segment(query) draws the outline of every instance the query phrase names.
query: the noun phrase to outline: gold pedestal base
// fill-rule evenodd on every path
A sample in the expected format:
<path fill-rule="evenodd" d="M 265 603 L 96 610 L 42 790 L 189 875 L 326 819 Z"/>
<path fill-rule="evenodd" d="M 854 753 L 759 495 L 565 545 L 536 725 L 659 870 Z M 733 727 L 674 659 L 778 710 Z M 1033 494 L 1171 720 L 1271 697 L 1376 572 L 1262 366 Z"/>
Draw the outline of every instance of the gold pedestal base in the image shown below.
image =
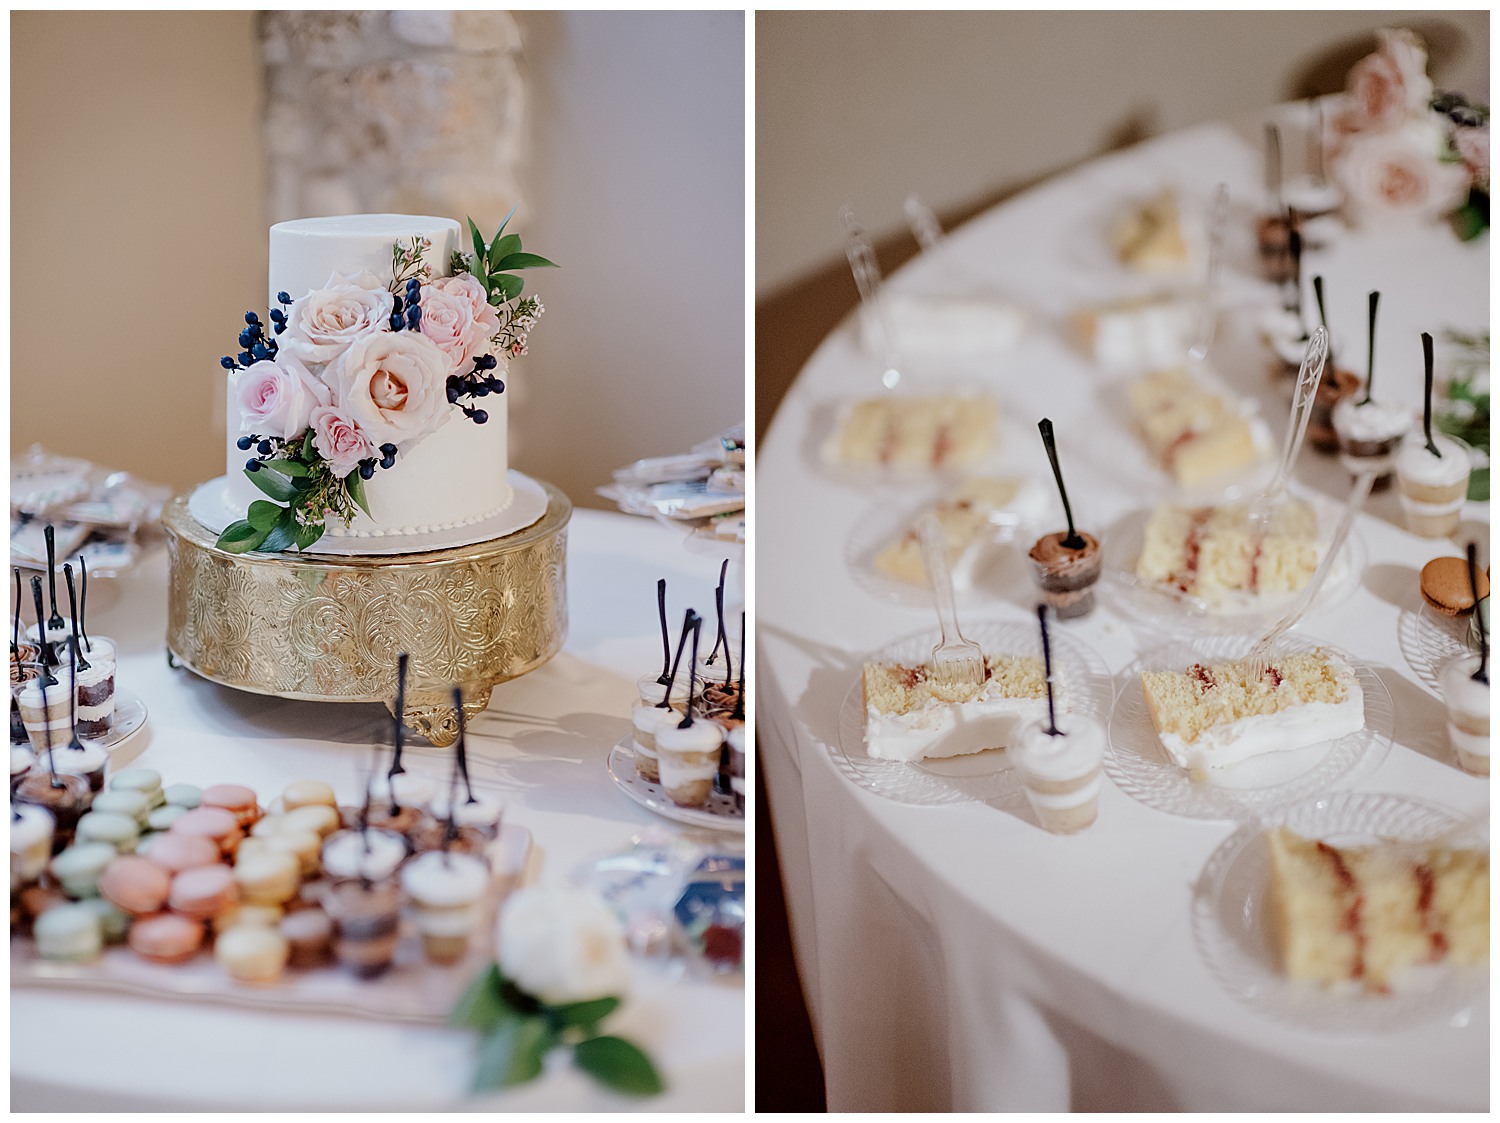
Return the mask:
<path fill-rule="evenodd" d="M 548 510 L 537 523 L 504 537 L 468 546 L 417 554 L 353 557 L 310 554 L 230 554 L 215 548 L 216 536 L 189 513 L 187 496 L 176 497 L 162 513 L 170 560 L 167 648 L 175 660 L 206 679 L 238 689 L 292 699 L 385 703 L 393 713 L 398 653 L 410 653 L 404 724 L 439 747 L 456 741 L 458 722 L 451 695 L 453 684 L 461 686 L 466 720 L 486 708 L 493 686 L 535 669 L 561 650 L 567 631 L 565 551 L 571 503 L 560 490 L 547 483 Z"/>

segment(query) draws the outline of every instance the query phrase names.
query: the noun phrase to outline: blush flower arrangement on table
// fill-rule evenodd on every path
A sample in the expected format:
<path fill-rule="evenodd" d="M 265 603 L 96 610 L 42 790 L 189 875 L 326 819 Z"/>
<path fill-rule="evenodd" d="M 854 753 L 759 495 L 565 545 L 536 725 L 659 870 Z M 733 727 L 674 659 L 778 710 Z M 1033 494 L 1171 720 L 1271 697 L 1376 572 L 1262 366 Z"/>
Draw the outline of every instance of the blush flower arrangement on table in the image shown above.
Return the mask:
<path fill-rule="evenodd" d="M 1489 190 L 1488 108 L 1471 104 L 1458 94 L 1436 92 L 1426 72 L 1427 56 L 1422 42 L 1410 29 L 1380 30 L 1378 50 L 1351 67 L 1342 106 L 1333 119 L 1330 157 L 1332 174 L 1344 195 L 1347 213 L 1355 222 L 1437 221 L 1448 217 L 1461 239 L 1471 240 L 1488 228 Z"/>
<path fill-rule="evenodd" d="M 473 1085 L 476 1091 L 512 1087 L 542 1075 L 545 1057 L 557 1048 L 571 1048 L 573 1064 L 604 1084 L 626 1094 L 644 1096 L 660 1093 L 665 1086 L 653 1062 L 639 1047 L 620 1037 L 602 1033 L 599 1025 L 617 1009 L 628 986 L 629 968 L 624 929 L 615 913 L 597 894 L 585 889 L 529 887 L 512 894 L 501 911 L 497 936 L 497 962 L 474 980 L 450 1016 L 453 1024 L 477 1030 L 483 1037 Z"/>
<path fill-rule="evenodd" d="M 266 325 L 254 311 L 246 313 L 239 354 L 221 359 L 241 422 L 239 449 L 252 453 L 243 470 L 268 499 L 252 502 L 244 518 L 225 527 L 216 545 L 227 552 L 306 550 L 321 537 L 330 517 L 348 526 L 360 510 L 370 513 L 363 484 L 449 420 L 455 404 L 469 421 L 482 425 L 489 419 L 478 400 L 504 391 L 505 361 L 528 352 L 528 337 L 544 309 L 537 295 L 523 296 L 522 269 L 555 266 L 546 258 L 523 251 L 520 236 L 505 233 L 510 215 L 487 243 L 471 218 L 468 223 L 474 253 L 454 252 L 448 277 L 435 277 L 425 258 L 431 242 L 418 238 L 392 246 L 392 280 L 385 286 L 369 270 L 356 275 L 334 274 L 325 286 L 295 299 L 282 291 Z"/>

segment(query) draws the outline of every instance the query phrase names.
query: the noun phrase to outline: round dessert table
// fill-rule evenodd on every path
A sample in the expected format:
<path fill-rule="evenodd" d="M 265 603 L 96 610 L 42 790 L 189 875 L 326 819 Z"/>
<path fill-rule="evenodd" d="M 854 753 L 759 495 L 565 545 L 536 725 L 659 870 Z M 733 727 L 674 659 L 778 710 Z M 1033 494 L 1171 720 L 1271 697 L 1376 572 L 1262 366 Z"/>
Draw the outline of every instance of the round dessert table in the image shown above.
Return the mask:
<path fill-rule="evenodd" d="M 1265 1015 L 1219 983 L 1194 939 L 1194 890 L 1211 856 L 1241 825 L 1231 820 L 1182 818 L 1139 802 L 1105 779 L 1097 822 L 1074 837 L 1042 832 L 1022 800 L 919 805 L 886 797 L 856 782 L 839 754 L 842 708 L 867 656 L 906 634 L 937 627 L 931 608 L 874 596 L 852 569 L 850 542 L 934 489 L 860 486 L 819 458 L 839 398 L 878 395 L 884 365 L 862 347 L 853 315 L 818 348 L 783 402 L 757 459 L 757 730 L 795 952 L 825 1072 L 829 1110 L 1486 1110 L 1490 1069 L 1488 999 L 1441 1017 L 1336 1033 Z M 1243 329 L 1278 299 L 1255 272 L 1253 218 L 1265 199 L 1261 121 L 1194 127 L 1091 162 L 978 216 L 889 280 L 897 293 L 997 291 L 1032 312 L 1032 328 L 1017 348 L 966 364 L 902 355 L 906 383 L 917 388 L 978 379 L 999 397 L 1033 478 L 1053 488 L 1036 421 L 1051 417 L 1079 528 L 1106 532 L 1123 514 L 1167 499 L 1168 477 L 1153 465 L 1098 368 L 1068 343 L 1063 323 L 1078 307 L 1148 287 L 1126 276 L 1106 247 L 1107 222 L 1128 202 L 1174 185 L 1187 211 L 1206 213 L 1218 182 L 1231 191 L 1219 337 L 1209 361 L 1239 393 L 1257 399 L 1278 449 L 1291 395 L 1266 375 L 1271 351 Z M 1392 747 L 1330 787 L 1427 799 L 1464 815 L 1486 813 L 1489 781 L 1461 773 L 1448 746 L 1442 700 L 1409 666 L 1397 633 L 1419 614 L 1418 569 L 1476 537 L 1487 558 L 1488 504 L 1467 504 L 1457 541 L 1421 539 L 1404 530 L 1394 487 L 1370 498 L 1354 529 L 1363 570 L 1341 596 L 1320 598 L 1298 630 L 1354 652 L 1388 690 L 1394 706 Z M 1377 394 L 1421 412 L 1421 331 L 1488 330 L 1488 236 L 1464 246 L 1445 228 L 1352 230 L 1304 259 L 1304 275 L 1324 274 L 1340 363 L 1363 375 L 1366 292 L 1382 290 Z M 1122 691 L 1124 670 L 1154 638 L 1107 579 L 1091 616 L 1055 627 L 1101 657 Z M 1019 551 L 999 594 L 960 602 L 962 622 L 1035 622 L 1032 580 Z M 1304 450 L 1295 480 L 1341 504 L 1351 479 L 1334 458 Z"/>
<path fill-rule="evenodd" d="M 632 994 L 605 1026 L 648 1050 L 669 1086 L 662 1096 L 640 1101 L 605 1091 L 555 1054 L 542 1078 L 507 1093 L 469 1094 L 479 1038 L 470 1032 L 351 1016 L 242 1008 L 222 1003 L 17 986 L 11 993 L 11 1101 L 13 1110 L 141 1111 L 742 1110 L 745 1100 L 743 977 L 709 978 L 655 961 L 634 960 Z M 684 831 L 617 791 L 606 764 L 612 746 L 629 731 L 637 677 L 660 659 L 654 583 L 667 577 L 670 610 L 713 611 L 718 562 L 684 550 L 684 536 L 642 518 L 578 509 L 571 524 L 568 554 L 569 635 L 564 651 L 539 670 L 496 688 L 490 707 L 469 726 L 469 762 L 474 784 L 506 801 L 507 822 L 529 830 L 534 844 L 528 882 L 564 883 L 583 863 L 618 852 L 646 830 Z M 374 759 L 373 744 L 389 746 L 390 720 L 382 706 L 288 701 L 233 691 L 167 666 L 164 644 L 167 557 L 160 548 L 117 582 L 98 581 L 90 606 L 91 630 L 118 640 L 120 688 L 140 697 L 149 712 L 144 730 L 114 749 L 112 767 L 144 766 L 159 770 L 166 783 L 238 782 L 254 787 L 266 803 L 295 778 L 321 778 L 352 803 Z M 451 753 L 408 741 L 406 767 L 446 784 Z M 744 840 L 719 833 L 731 847 Z"/>

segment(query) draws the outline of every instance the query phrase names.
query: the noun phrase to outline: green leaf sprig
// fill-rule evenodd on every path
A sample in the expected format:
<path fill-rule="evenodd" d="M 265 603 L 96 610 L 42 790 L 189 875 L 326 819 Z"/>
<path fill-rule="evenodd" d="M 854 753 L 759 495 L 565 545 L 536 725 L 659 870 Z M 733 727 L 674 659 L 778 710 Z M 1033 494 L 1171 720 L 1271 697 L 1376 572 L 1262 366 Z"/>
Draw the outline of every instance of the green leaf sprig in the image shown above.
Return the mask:
<path fill-rule="evenodd" d="M 327 517 L 339 517 L 347 526 L 359 509 L 370 514 L 362 479 L 357 468 L 344 477 L 335 476 L 313 446 L 311 429 L 288 441 L 277 441 L 269 458 L 260 460 L 256 471 L 245 470 L 246 477 L 269 499 L 252 502 L 245 518 L 229 524 L 220 535 L 215 545 L 226 552 L 238 554 L 254 551 L 273 553 L 295 548 L 304 552 L 323 536 Z"/>
<path fill-rule="evenodd" d="M 482 1037 L 473 1085 L 475 1091 L 513 1087 L 540 1076 L 546 1054 L 557 1047 L 572 1048 L 574 1065 L 603 1084 L 626 1095 L 647 1096 L 661 1093 L 666 1085 L 651 1059 L 637 1046 L 621 1037 L 600 1033 L 599 1024 L 618 1008 L 620 999 L 613 997 L 556 1006 L 544 1004 L 519 989 L 494 963 L 471 983 L 450 1015 L 450 1024 L 477 1030 Z"/>
<path fill-rule="evenodd" d="M 487 244 L 473 219 L 467 219 L 474 253 L 463 261 L 460 267 L 474 276 L 484 284 L 490 304 L 500 307 L 519 297 L 524 287 L 524 280 L 515 273 L 530 268 L 556 268 L 555 263 L 539 255 L 523 252 L 521 237 L 515 234 L 505 234 L 505 229 L 515 212 L 514 206 L 491 240 Z"/>

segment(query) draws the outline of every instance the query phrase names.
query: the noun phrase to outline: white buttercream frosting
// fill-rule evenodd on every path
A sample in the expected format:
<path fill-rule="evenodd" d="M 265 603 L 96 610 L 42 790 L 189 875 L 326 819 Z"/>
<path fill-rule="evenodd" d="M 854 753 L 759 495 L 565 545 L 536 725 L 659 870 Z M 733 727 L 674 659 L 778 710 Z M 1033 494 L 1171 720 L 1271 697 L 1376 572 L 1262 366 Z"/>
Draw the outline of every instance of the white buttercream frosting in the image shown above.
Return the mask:
<path fill-rule="evenodd" d="M 1413 418 L 1409 410 L 1396 404 L 1373 399 L 1361 405 L 1356 396 L 1352 395 L 1340 400 L 1334 407 L 1332 418 L 1337 433 L 1343 440 L 1370 441 L 1384 441 L 1403 436 L 1412 428 Z"/>
<path fill-rule="evenodd" d="M 1102 763 L 1105 745 L 1103 726 L 1089 714 L 1076 713 L 1067 715 L 1058 722 L 1059 734 L 1055 736 L 1049 732 L 1050 725 L 1046 719 L 1026 725 L 1010 751 L 1011 757 L 1024 775 L 1047 781 L 1062 782 L 1082 778 L 1096 771 Z M 1086 802 L 1088 797 L 1074 793 L 1069 796 L 1067 806 Z"/>
<path fill-rule="evenodd" d="M 868 753 L 872 758 L 909 761 L 962 755 L 1012 745 L 1026 723 L 1037 719 L 1047 711 L 1045 699 L 1020 699 L 999 694 L 991 680 L 970 702 L 949 703 L 936 700 L 903 714 L 884 713 L 871 706 L 867 706 L 865 740 Z"/>
<path fill-rule="evenodd" d="M 393 832 L 373 828 L 362 833 L 357 830 L 342 830 L 330 836 L 323 845 L 321 856 L 325 873 L 337 878 L 365 878 L 371 880 L 381 880 L 393 874 L 407 857 L 407 847 L 405 841 Z"/>
<path fill-rule="evenodd" d="M 1401 478 L 1422 486 L 1438 487 L 1451 486 L 1466 480 L 1470 474 L 1471 464 L 1467 449 L 1451 437 L 1434 432 L 1433 441 L 1440 455 L 1433 455 L 1426 445 L 1426 434 L 1419 430 L 1408 434 L 1398 451 L 1396 467 Z"/>
<path fill-rule="evenodd" d="M 401 883 L 404 891 L 417 905 L 429 908 L 451 908 L 476 902 L 483 896 L 490 874 L 488 864 L 481 858 L 471 854 L 428 851 L 414 857 L 401 870 Z"/>
<path fill-rule="evenodd" d="M 379 804 L 392 798 L 392 793 L 397 806 L 425 809 L 433 798 L 434 788 L 431 782 L 424 777 L 404 771 L 391 776 L 381 773 L 370 781 L 370 792 L 372 804 Z"/>

